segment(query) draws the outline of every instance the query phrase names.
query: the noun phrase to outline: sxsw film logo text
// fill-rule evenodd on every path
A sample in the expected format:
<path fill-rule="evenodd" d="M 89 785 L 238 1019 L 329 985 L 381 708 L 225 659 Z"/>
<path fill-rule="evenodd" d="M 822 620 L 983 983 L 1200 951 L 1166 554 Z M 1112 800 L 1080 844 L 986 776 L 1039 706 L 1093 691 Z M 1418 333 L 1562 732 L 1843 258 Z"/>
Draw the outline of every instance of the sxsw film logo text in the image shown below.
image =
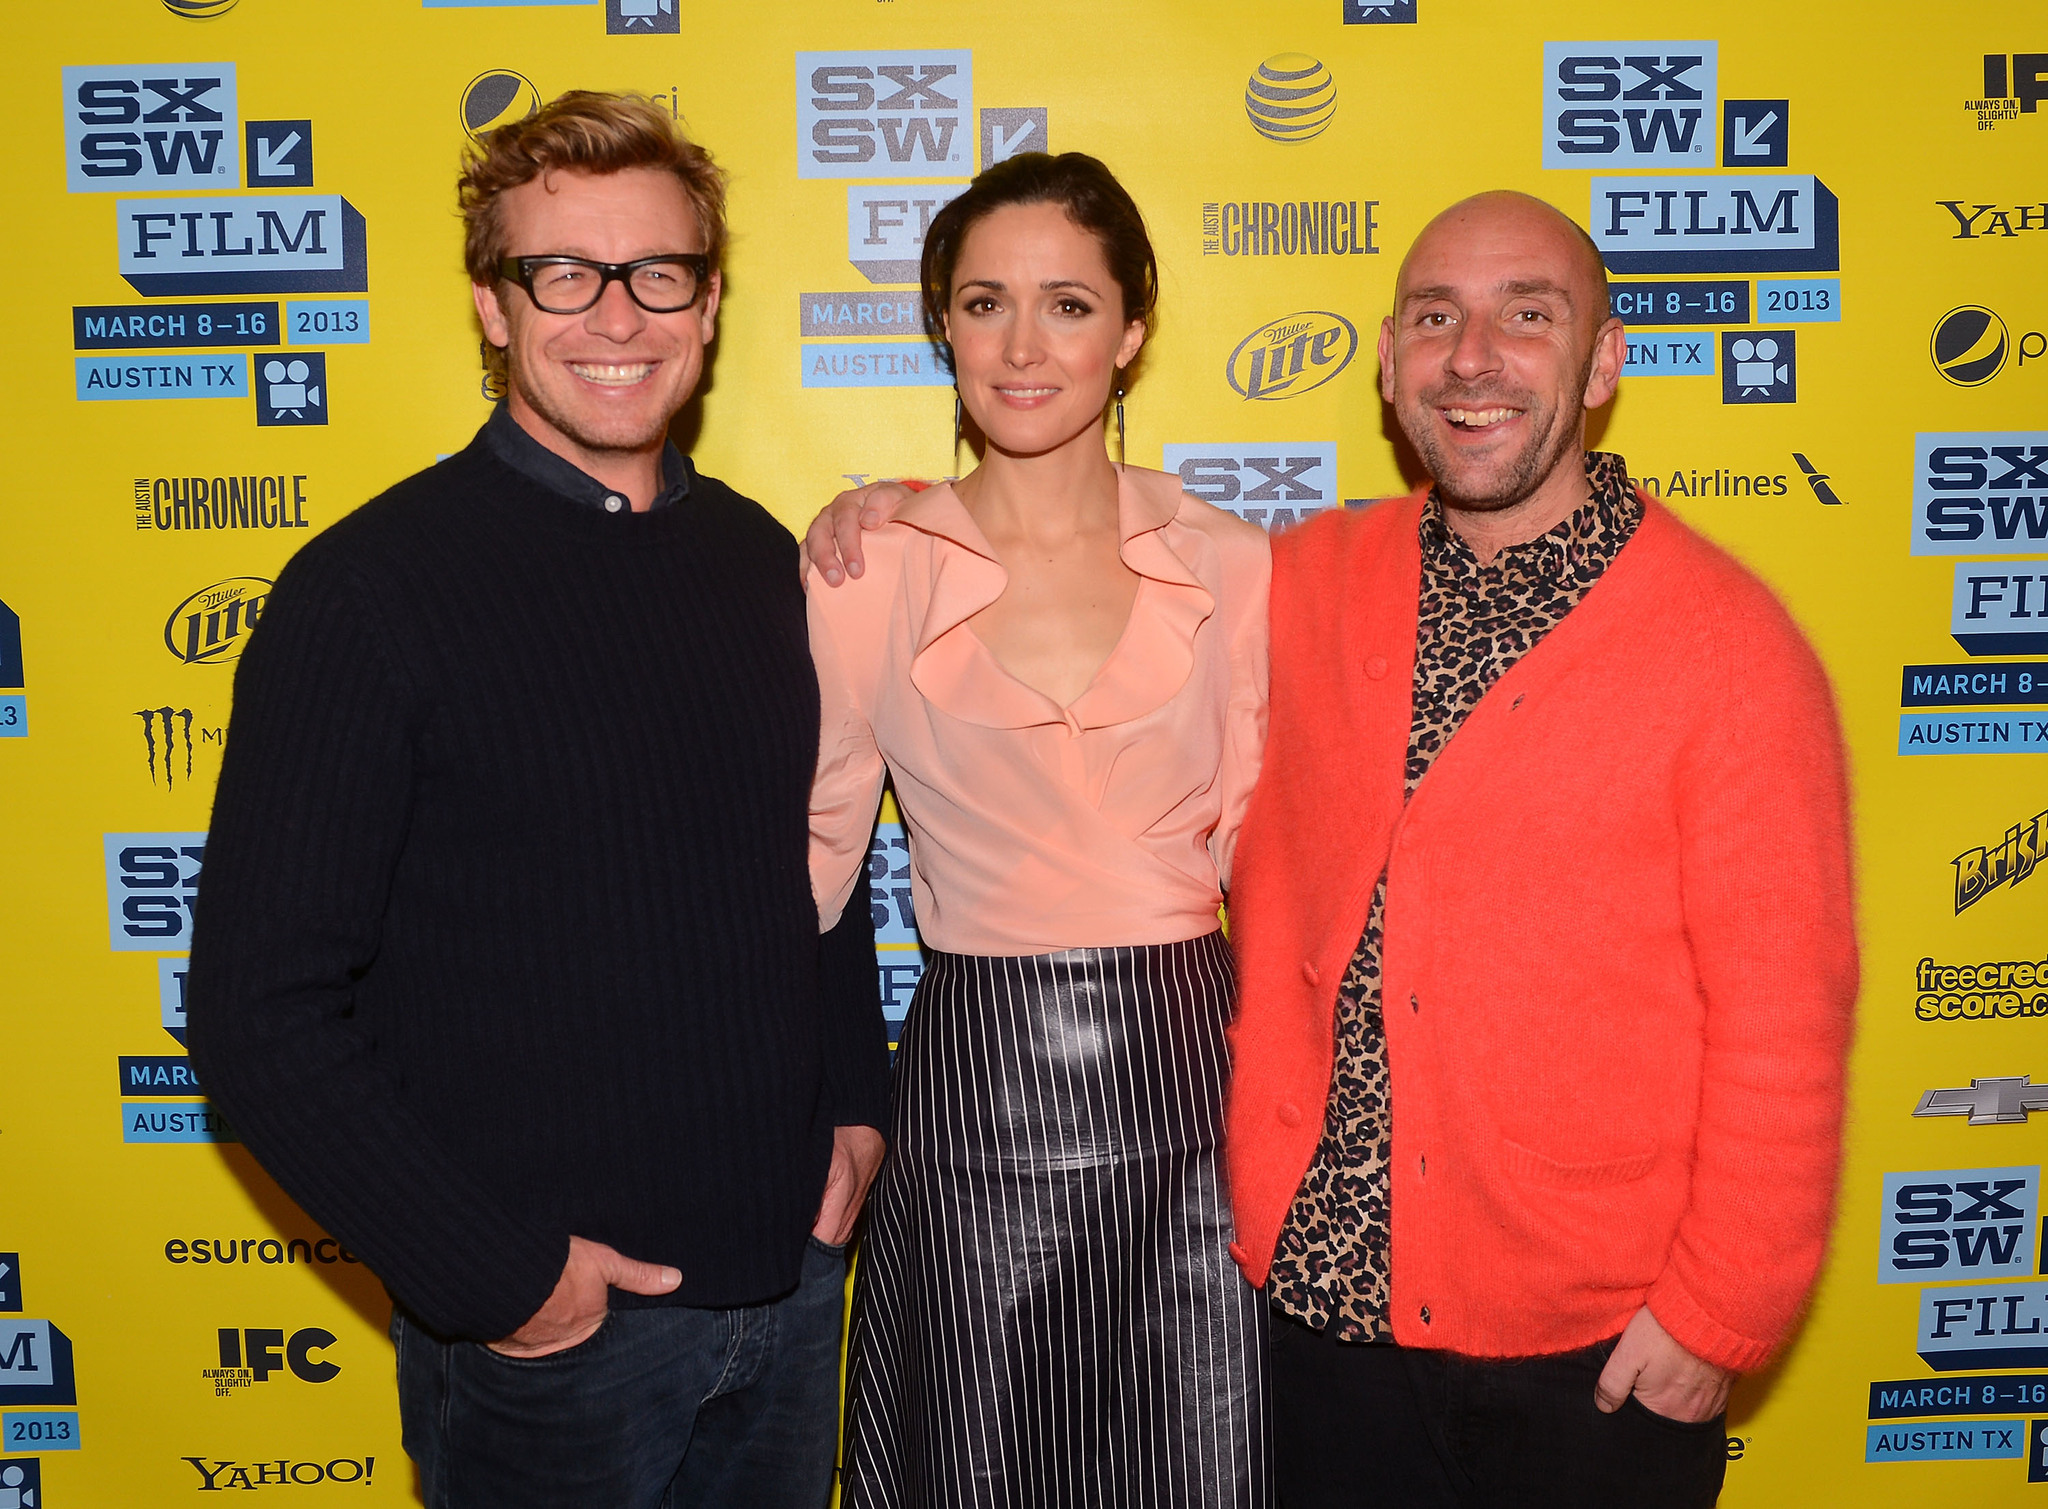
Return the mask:
<path fill-rule="evenodd" d="M 232 187 L 239 178 L 238 144 L 240 140 L 234 63 L 63 68 L 67 181 L 70 192 L 118 190 L 184 190 Z"/>
<path fill-rule="evenodd" d="M 1713 152 L 1717 95 L 1717 43 L 1711 42 L 1551 42 L 1544 46 L 1544 168 L 1577 168 L 1622 165 L 1638 167 L 1695 167 L 1709 165 Z"/>
<path fill-rule="evenodd" d="M 972 170 L 972 54 L 967 49 L 797 53 L 796 58 L 798 169 L 802 178 L 968 177 Z"/>
<path fill-rule="evenodd" d="M 1878 1282 L 1894 1283 L 2031 1276 L 2034 1271 L 2034 1247 L 2040 1188 L 2039 1166 L 1890 1173 L 1884 1176 Z"/>

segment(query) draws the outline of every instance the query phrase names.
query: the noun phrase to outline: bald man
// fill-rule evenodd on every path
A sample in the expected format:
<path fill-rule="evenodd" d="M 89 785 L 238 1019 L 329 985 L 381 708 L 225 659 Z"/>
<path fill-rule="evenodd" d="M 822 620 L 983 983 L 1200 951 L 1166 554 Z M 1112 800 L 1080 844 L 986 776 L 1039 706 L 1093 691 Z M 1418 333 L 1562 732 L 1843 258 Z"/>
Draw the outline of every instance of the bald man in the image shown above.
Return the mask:
<path fill-rule="evenodd" d="M 1241 1266 L 1275 1311 L 1276 1452 L 1283 1509 L 1365 1505 L 1712 1505 L 1725 1472 L 1723 1412 L 1731 1379 L 1769 1358 L 1793 1327 L 1823 1254 L 1837 1167 L 1844 1056 L 1856 986 L 1843 754 L 1828 682 L 1806 641 L 1764 586 L 1630 483 L 1622 457 L 1585 450 L 1586 416 L 1613 398 L 1626 355 L 1598 253 L 1581 228 L 1540 200 L 1499 192 L 1457 203 L 1426 227 L 1406 258 L 1379 339 L 1382 392 L 1433 479 L 1407 498 L 1322 518 L 1274 542 L 1271 732 L 1229 895 L 1242 991 L 1227 1139 Z"/>
<path fill-rule="evenodd" d="M 1273 1309 L 1276 1452 L 1282 1509 L 1712 1505 L 1725 1473 L 1724 1409 L 1730 1383 L 1784 1345 L 1817 1274 L 1832 1213 L 1847 1038 L 1857 984 L 1843 751 L 1829 684 L 1806 640 L 1766 587 L 1631 483 L 1621 456 L 1585 450 L 1586 417 L 1614 397 L 1626 354 L 1597 249 L 1579 226 L 1541 200 L 1495 192 L 1452 205 L 1408 252 L 1379 341 L 1381 389 L 1430 478 L 1409 497 L 1327 514 L 1274 540 L 1270 734 L 1228 895 L 1241 992 L 1226 1140 L 1241 1267 Z M 827 581 L 860 572 L 859 536 L 908 494 L 873 487 L 843 495 L 812 524 L 806 550 Z"/>

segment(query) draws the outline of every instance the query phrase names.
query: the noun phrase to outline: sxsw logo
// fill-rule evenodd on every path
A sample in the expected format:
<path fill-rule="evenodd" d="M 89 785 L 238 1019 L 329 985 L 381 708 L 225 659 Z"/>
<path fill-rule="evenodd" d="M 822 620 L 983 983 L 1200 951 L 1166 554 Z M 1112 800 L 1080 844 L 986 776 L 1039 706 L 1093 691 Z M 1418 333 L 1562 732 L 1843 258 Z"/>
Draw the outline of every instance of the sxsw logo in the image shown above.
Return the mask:
<path fill-rule="evenodd" d="M 848 185 L 848 260 L 873 284 L 917 284 L 924 241 L 932 220 L 941 208 L 965 191 L 965 185 Z"/>
<path fill-rule="evenodd" d="M 232 187 L 239 179 L 239 127 L 234 63 L 105 67 L 78 66 L 62 68 L 68 189 L 72 192 L 187 190 Z"/>
<path fill-rule="evenodd" d="M 1835 195 L 1812 175 L 1757 175 L 1592 178 L 1589 229 L 1610 270 L 1623 273 L 1801 271 L 1839 270 L 1839 206 Z"/>
<path fill-rule="evenodd" d="M 972 172 L 972 53 L 965 49 L 797 53 L 796 58 L 798 169 L 802 178 L 964 178 Z"/>
<path fill-rule="evenodd" d="M 180 199 L 124 199 L 117 203 L 116 222 L 119 273 L 138 293 L 154 297 L 184 297 L 223 294 L 297 292 L 362 292 L 367 290 L 366 228 L 363 216 L 340 195 L 268 194 Z"/>
<path fill-rule="evenodd" d="M 0 1319 L 0 1405 L 21 1406 L 73 1405 L 77 1403 L 72 1343 L 47 1320 Z"/>
<path fill-rule="evenodd" d="M 1988 1285 L 1930 1286 L 1921 1291 L 1916 1349 L 1928 1366 L 1939 1372 L 2014 1367 L 2048 1367 L 2048 1282 L 2008 1282 Z"/>
<path fill-rule="evenodd" d="M 111 833 L 103 836 L 111 947 L 118 951 L 174 952 L 189 949 L 192 907 L 205 854 L 205 832 L 181 833 Z"/>
<path fill-rule="evenodd" d="M 1171 444 L 1164 446 L 1164 469 L 1178 474 L 1184 491 L 1272 531 L 1301 522 L 1338 502 L 1336 444 L 1328 442 L 1233 445 Z"/>
<path fill-rule="evenodd" d="M 2026 1277 L 2033 1273 L 2035 1223 L 2039 1204 L 2040 1168 L 2031 1166 L 1892 1173 L 1884 1177 L 1879 1265 L 1879 1283 Z"/>
<path fill-rule="evenodd" d="M 1646 168 L 1698 167 L 1712 161 L 1717 102 L 1717 46 L 1716 42 L 1568 42 L 1544 44 L 1544 168 L 1583 168 L 1615 165 Z"/>
<path fill-rule="evenodd" d="M 1915 437 L 1912 553 L 1916 555 L 2048 555 L 2048 431 L 1918 433 Z"/>

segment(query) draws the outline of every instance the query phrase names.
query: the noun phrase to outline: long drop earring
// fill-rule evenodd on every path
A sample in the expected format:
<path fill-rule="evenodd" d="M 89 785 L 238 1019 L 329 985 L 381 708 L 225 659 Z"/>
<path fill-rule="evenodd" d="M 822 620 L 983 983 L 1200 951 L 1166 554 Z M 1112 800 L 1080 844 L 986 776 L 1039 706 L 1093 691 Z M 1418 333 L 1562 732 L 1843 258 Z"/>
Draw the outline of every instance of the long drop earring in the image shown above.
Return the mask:
<path fill-rule="evenodd" d="M 1115 391 L 1115 417 L 1118 446 L 1118 464 L 1121 469 L 1125 464 L 1125 427 L 1124 404 L 1125 388 L 1120 380 Z"/>
<path fill-rule="evenodd" d="M 962 401 L 956 385 L 955 392 L 955 402 L 953 448 L 953 463 L 957 469 L 959 447 L 963 438 L 964 428 L 963 424 L 964 414 Z"/>

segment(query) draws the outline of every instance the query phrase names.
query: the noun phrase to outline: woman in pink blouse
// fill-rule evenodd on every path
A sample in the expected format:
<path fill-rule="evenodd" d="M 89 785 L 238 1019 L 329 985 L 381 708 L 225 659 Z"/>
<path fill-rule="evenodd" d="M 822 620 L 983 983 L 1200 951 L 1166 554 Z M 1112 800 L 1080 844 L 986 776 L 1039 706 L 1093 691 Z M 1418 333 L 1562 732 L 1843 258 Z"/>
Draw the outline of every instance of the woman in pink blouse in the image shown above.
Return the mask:
<path fill-rule="evenodd" d="M 1234 835 L 1256 774 L 1265 721 L 1267 544 L 1262 532 L 1181 492 L 1177 478 L 1109 461 L 1102 420 L 1149 328 L 1158 274 L 1139 212 L 1102 163 L 1080 154 L 1024 154 L 989 169 L 933 220 L 924 247 L 927 328 L 950 350 L 961 406 L 987 447 L 970 476 L 917 494 L 867 543 L 865 575 L 838 588 L 810 578 L 810 622 L 823 704 L 822 748 L 811 817 L 811 872 L 823 922 L 836 919 L 857 888 L 885 773 L 908 826 L 917 921 L 929 953 L 899 1046 L 890 1155 L 878 1183 L 855 1288 L 844 1497 L 850 1506 L 1258 1506 L 1267 1502 L 1263 1309 L 1228 1257 L 1229 1215 L 1217 1160 L 1233 970 L 1217 921 Z"/>

